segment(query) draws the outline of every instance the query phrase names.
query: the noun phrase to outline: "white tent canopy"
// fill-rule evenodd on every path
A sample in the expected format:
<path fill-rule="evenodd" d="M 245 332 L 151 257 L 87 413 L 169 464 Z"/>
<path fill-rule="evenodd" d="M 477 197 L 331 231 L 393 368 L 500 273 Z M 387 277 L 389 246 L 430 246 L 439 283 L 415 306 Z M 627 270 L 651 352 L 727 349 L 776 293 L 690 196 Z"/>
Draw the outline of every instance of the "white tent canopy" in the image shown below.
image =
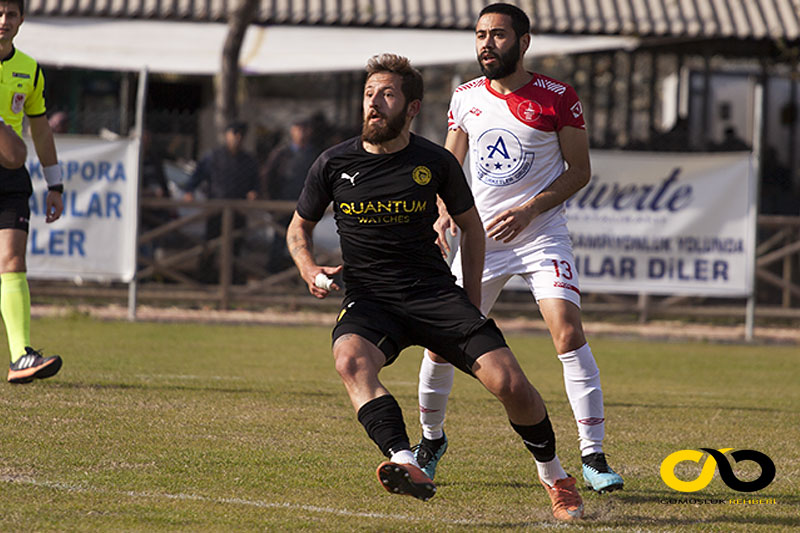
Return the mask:
<path fill-rule="evenodd" d="M 87 18 L 31 17 L 25 20 L 15 41 L 16 45 L 44 65 L 105 70 L 138 71 L 144 68 L 157 73 L 212 75 L 219 71 L 227 26 L 220 23 L 207 23 Z M 409 57 L 416 66 L 475 62 L 473 31 L 452 30 L 289 26 L 251 26 L 247 31 L 241 53 L 241 65 L 247 74 L 263 74 L 361 70 L 370 56 L 383 52 L 393 52 Z M 529 55 L 565 54 L 606 49 L 630 49 L 637 45 L 639 39 L 628 37 L 600 36 L 564 36 L 541 35 L 533 37 Z"/>

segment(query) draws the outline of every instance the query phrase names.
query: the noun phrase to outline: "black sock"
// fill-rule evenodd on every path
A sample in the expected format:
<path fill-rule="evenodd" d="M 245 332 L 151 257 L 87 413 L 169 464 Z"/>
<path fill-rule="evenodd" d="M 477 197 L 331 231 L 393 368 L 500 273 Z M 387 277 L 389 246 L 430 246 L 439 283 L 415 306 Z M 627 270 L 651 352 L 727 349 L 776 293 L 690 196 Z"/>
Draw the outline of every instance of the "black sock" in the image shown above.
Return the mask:
<path fill-rule="evenodd" d="M 544 418 L 540 423 L 529 426 L 519 426 L 510 421 L 512 427 L 522 438 L 525 445 L 534 456 L 537 461 L 543 463 L 551 461 L 555 457 L 556 447 L 556 441 L 554 432 L 547 413 Z"/>
<path fill-rule="evenodd" d="M 369 437 L 375 442 L 386 457 L 391 457 L 392 453 L 406 449 L 410 449 L 409 440 L 406 430 L 401 409 L 395 399 L 389 394 L 372 400 L 363 405 L 358 412 L 358 420 L 364 426 Z"/>
<path fill-rule="evenodd" d="M 443 436 L 440 438 L 432 440 L 427 438 L 423 436 L 421 440 L 424 444 L 428 445 L 431 449 L 435 451 L 439 449 L 443 445 L 445 441 L 445 437 Z"/>

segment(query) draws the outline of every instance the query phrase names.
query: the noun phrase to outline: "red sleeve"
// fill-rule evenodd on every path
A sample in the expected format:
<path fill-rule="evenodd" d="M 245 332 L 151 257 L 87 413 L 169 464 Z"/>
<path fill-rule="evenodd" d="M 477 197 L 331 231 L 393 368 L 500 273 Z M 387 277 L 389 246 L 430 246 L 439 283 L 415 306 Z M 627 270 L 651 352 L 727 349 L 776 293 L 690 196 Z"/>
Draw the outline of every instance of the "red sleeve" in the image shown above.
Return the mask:
<path fill-rule="evenodd" d="M 567 86 L 566 90 L 559 100 L 557 108 L 557 131 L 559 131 L 564 127 L 568 126 L 581 129 L 585 129 L 585 124 L 582 105 L 575 90 L 571 86 Z"/>

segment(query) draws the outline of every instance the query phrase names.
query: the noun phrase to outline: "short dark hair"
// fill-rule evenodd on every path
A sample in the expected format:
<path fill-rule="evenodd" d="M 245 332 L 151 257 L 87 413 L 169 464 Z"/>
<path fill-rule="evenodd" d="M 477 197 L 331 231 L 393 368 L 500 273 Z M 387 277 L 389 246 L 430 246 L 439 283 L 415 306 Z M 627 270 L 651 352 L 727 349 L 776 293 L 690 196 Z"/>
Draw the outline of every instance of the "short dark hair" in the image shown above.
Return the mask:
<path fill-rule="evenodd" d="M 486 6 L 480 11 L 478 19 L 486 14 L 495 13 L 509 16 L 511 19 L 511 25 L 518 39 L 524 35 L 530 33 L 531 29 L 530 19 L 524 11 L 515 5 L 504 3 L 494 3 Z"/>
<path fill-rule="evenodd" d="M 366 66 L 367 80 L 374 74 L 384 72 L 393 73 L 399 75 L 402 79 L 401 88 L 407 103 L 416 100 L 423 100 L 424 88 L 422 76 L 418 70 L 412 67 L 408 58 L 394 54 L 388 53 L 383 53 L 370 58 Z"/>
<path fill-rule="evenodd" d="M 12 4 L 16 4 L 19 10 L 20 14 L 20 15 L 24 15 L 24 9 L 25 5 L 24 4 L 24 0 L 6 0 L 7 2 Z"/>
<path fill-rule="evenodd" d="M 226 131 L 232 131 L 235 133 L 244 135 L 247 131 L 248 126 L 246 122 L 242 121 L 230 121 L 226 127 Z"/>

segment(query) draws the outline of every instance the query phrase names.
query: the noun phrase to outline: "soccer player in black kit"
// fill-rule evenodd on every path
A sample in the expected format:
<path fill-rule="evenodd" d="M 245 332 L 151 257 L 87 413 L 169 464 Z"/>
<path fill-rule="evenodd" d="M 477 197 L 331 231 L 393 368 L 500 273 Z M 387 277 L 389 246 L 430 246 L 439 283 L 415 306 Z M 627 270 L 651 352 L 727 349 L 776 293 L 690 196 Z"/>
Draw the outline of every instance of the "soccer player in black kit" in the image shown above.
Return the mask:
<path fill-rule="evenodd" d="M 542 398 L 528 380 L 494 322 L 479 312 L 485 233 L 459 162 L 446 149 L 409 132 L 412 119 L 419 113 L 423 92 L 422 77 L 406 58 L 392 54 L 382 54 L 369 59 L 363 97 L 364 120 L 361 135 L 326 150 L 311 167 L 287 233 L 288 248 L 311 293 L 321 299 L 340 287 L 319 281 L 319 275 L 332 276 L 341 272 L 347 291 L 332 335 L 335 366 L 365 431 L 388 459 L 378 466 L 377 477 L 387 491 L 428 501 L 437 489 L 415 462 L 399 404 L 377 378 L 381 367 L 391 364 L 405 347 L 416 344 L 434 350 L 459 369 L 478 379 L 503 405 L 511 423 L 539 464 L 555 460 L 555 436 Z M 457 285 L 437 246 L 433 224 L 438 215 L 437 196 L 462 231 L 464 290 Z M 313 256 L 313 229 L 332 202 L 341 243 L 343 266 L 318 266 Z M 584 510 L 578 491 L 574 491 L 569 517 L 580 518 Z"/>

